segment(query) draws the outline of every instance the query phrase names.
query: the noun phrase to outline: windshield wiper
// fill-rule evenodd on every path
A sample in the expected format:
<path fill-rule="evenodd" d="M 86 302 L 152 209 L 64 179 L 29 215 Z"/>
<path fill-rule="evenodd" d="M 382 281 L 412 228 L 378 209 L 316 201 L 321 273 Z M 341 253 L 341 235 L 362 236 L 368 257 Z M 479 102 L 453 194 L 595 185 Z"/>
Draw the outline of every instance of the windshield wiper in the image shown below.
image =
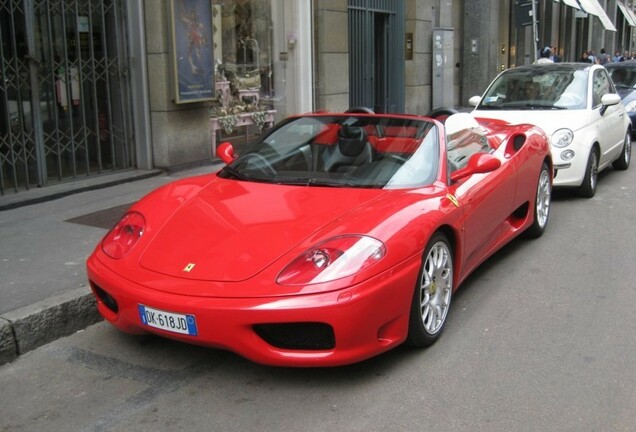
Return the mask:
<path fill-rule="evenodd" d="M 554 110 L 568 109 L 565 107 L 552 105 L 552 104 L 529 103 L 519 102 L 509 103 L 504 105 L 501 109 L 505 109 L 508 110 L 512 109 L 521 110 L 531 110 L 540 109 L 547 110 L 545 109 Z"/>
<path fill-rule="evenodd" d="M 340 187 L 344 186 L 346 187 L 371 188 L 376 186 L 363 183 L 365 184 L 357 183 L 353 183 L 345 179 L 335 179 L 313 178 L 309 178 L 307 185 L 310 186 L 317 186 Z"/>
<path fill-rule="evenodd" d="M 534 103 L 532 104 L 525 104 L 525 107 L 529 109 L 558 109 L 556 110 L 564 109 L 568 109 L 565 107 L 561 106 L 557 106 L 550 104 L 538 104 Z"/>
<path fill-rule="evenodd" d="M 366 187 L 368 186 L 350 182 L 344 179 L 314 178 L 316 177 L 292 177 L 276 176 L 273 181 L 278 184 L 296 185 L 313 186 L 317 186 L 340 187 L 344 186 L 349 187 Z"/>

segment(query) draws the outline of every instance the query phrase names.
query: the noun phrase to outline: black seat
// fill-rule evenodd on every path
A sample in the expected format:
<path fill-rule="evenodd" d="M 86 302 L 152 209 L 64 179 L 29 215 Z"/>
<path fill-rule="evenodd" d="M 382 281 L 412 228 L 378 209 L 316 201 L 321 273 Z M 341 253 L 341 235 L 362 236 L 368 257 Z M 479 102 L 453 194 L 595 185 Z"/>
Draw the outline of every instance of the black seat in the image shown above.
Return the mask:
<path fill-rule="evenodd" d="M 367 139 L 366 133 L 362 127 L 343 126 L 339 132 L 338 141 L 337 145 L 332 146 L 325 154 L 323 160 L 324 170 L 330 172 L 345 172 L 353 169 L 357 167 L 371 162 L 373 158 L 373 149 Z"/>

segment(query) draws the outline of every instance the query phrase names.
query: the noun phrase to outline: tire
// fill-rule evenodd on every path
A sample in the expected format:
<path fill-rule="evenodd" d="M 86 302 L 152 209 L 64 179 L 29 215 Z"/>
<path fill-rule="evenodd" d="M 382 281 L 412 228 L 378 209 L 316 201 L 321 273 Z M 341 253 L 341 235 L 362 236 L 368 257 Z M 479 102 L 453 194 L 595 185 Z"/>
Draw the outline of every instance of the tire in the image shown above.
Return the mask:
<path fill-rule="evenodd" d="M 578 195 L 582 197 L 589 198 L 593 197 L 596 191 L 598 178 L 598 169 L 599 159 L 598 152 L 596 148 L 592 148 L 589 155 L 585 173 L 582 185 L 578 188 Z"/>
<path fill-rule="evenodd" d="M 627 170 L 629 167 L 631 159 L 631 132 L 628 130 L 626 133 L 622 150 L 619 158 L 612 163 L 613 168 L 619 170 Z"/>
<path fill-rule="evenodd" d="M 537 190 L 534 202 L 534 208 L 533 212 L 534 220 L 532 224 L 526 231 L 526 236 L 532 238 L 536 238 L 541 236 L 545 230 L 549 219 L 549 215 L 551 200 L 552 185 L 549 166 L 544 162 L 541 169 L 537 186 Z"/>
<path fill-rule="evenodd" d="M 438 232 L 431 237 L 423 255 L 422 263 L 414 291 L 411 305 L 407 343 L 415 347 L 425 347 L 434 343 L 439 337 L 444 327 L 451 303 L 454 273 L 452 249 L 446 236 Z"/>

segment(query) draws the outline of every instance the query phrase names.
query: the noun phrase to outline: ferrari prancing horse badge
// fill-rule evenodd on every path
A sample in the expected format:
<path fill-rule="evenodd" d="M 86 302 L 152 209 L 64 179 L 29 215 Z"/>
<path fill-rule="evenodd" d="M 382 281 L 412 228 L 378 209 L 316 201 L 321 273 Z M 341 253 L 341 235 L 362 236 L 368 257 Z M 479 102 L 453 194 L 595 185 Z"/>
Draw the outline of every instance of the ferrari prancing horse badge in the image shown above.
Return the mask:
<path fill-rule="evenodd" d="M 454 195 L 450 194 L 447 194 L 446 197 L 457 207 L 459 207 L 459 203 L 457 199 Z"/>

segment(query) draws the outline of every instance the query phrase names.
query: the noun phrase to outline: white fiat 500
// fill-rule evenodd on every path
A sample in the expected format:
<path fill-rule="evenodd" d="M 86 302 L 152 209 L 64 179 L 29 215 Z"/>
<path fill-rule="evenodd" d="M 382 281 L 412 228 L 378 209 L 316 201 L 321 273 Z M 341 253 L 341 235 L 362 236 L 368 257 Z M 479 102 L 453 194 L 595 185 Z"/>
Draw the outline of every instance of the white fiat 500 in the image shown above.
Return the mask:
<path fill-rule="evenodd" d="M 502 119 L 512 123 L 530 123 L 541 127 L 549 137 L 555 170 L 554 187 L 576 187 L 580 196 L 593 197 L 596 191 L 598 172 L 611 165 L 616 169 L 624 170 L 629 167 L 631 155 L 631 123 L 613 83 L 605 68 L 599 65 L 583 63 L 553 63 L 521 66 L 509 69 L 499 74 L 490 85 L 482 97 L 474 95 L 469 102 L 475 108 L 472 115 L 478 118 L 489 118 Z"/>

